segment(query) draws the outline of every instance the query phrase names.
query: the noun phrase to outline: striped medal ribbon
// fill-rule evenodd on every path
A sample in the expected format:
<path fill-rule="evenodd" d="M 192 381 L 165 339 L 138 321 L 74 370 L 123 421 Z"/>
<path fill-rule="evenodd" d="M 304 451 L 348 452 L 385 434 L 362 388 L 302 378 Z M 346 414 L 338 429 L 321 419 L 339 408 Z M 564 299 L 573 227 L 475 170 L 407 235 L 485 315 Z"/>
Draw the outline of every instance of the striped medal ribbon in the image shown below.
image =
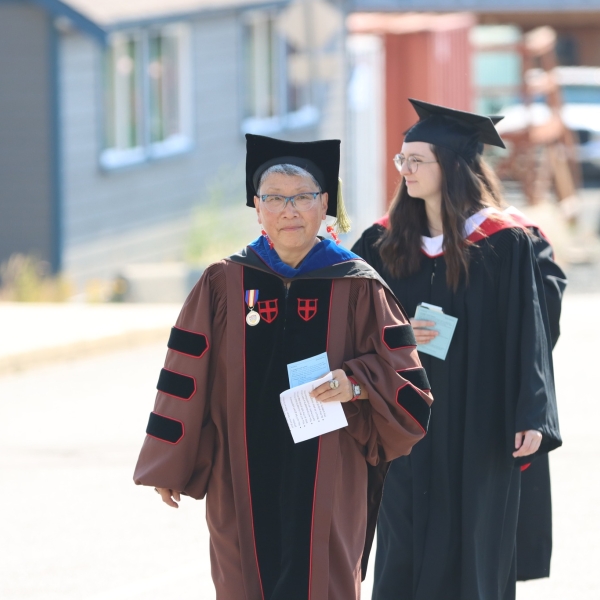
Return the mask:
<path fill-rule="evenodd" d="M 246 321 L 249 326 L 255 326 L 260 322 L 261 318 L 258 312 L 254 311 L 254 307 L 258 300 L 259 294 L 259 290 L 246 290 L 245 295 L 245 301 L 249 311 L 246 317 Z"/>

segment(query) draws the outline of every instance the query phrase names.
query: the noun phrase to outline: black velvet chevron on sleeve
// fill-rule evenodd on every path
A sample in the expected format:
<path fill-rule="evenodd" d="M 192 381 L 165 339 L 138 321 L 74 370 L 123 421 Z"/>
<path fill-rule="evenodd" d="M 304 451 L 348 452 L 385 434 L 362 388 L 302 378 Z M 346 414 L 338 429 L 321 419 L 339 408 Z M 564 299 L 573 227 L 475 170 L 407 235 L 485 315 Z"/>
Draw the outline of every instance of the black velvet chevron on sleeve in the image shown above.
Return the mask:
<path fill-rule="evenodd" d="M 406 384 L 397 391 L 397 404 L 401 406 L 420 426 L 425 434 L 428 429 L 429 421 L 431 412 L 431 408 L 427 403 L 410 384 Z"/>
<path fill-rule="evenodd" d="M 403 347 L 416 346 L 417 344 L 412 327 L 410 324 L 403 325 L 389 326 L 384 328 L 383 333 L 383 340 L 386 346 L 391 350 L 395 350 Z"/>
<path fill-rule="evenodd" d="M 424 368 L 420 367 L 421 368 L 410 369 L 398 371 L 399 375 L 411 383 L 416 387 L 422 390 L 430 390 L 431 386 Z"/>
<path fill-rule="evenodd" d="M 195 392 L 196 388 L 195 380 L 193 377 L 167 370 L 163 368 L 161 371 L 157 385 L 158 390 L 172 396 L 185 400 L 189 400 Z"/>
<path fill-rule="evenodd" d="M 182 422 L 153 412 L 151 412 L 146 432 L 148 435 L 171 444 L 176 444 L 184 437 L 184 427 Z"/>
<path fill-rule="evenodd" d="M 169 349 L 196 358 L 201 358 L 209 347 L 208 341 L 206 335 L 181 329 L 174 326 L 171 331 L 170 337 L 167 345 Z"/>

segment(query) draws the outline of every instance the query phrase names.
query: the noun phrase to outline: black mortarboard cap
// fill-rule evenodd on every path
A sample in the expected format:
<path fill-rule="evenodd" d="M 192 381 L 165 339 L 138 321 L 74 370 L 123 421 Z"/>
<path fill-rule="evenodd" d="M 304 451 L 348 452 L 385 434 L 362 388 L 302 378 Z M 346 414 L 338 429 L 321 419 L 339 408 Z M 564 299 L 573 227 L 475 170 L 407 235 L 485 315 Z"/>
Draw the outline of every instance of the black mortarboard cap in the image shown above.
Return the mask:
<path fill-rule="evenodd" d="M 247 147 L 246 166 L 246 178 L 247 206 L 254 207 L 254 200 L 261 175 L 270 167 L 279 164 L 291 164 L 302 168 L 310 173 L 320 185 L 322 191 L 328 193 L 328 205 L 327 214 L 337 218 L 340 157 L 340 140 L 326 140 L 307 142 L 291 142 L 258 135 L 246 134 Z"/>
<path fill-rule="evenodd" d="M 502 120 L 504 119 L 504 116 L 498 115 L 490 115 L 489 117 L 493 123 L 495 125 L 494 126 Z M 480 142 L 478 145 L 478 152 L 479 154 L 483 154 L 484 150 L 484 144 Z"/>
<path fill-rule="evenodd" d="M 420 141 L 447 148 L 453 151 L 468 161 L 472 160 L 479 152 L 483 143 L 505 148 L 504 143 L 495 128 L 495 123 L 503 118 L 498 116 L 490 117 L 453 109 L 414 99 L 409 99 L 420 119 L 415 125 L 406 132 L 405 138 L 406 142 Z"/>

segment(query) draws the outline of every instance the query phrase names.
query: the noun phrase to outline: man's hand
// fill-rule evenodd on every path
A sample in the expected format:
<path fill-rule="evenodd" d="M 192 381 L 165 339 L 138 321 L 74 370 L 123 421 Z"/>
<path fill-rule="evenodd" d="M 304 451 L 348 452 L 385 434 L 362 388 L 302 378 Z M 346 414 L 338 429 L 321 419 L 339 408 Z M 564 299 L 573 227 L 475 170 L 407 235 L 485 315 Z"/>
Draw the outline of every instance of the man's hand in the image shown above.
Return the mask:
<path fill-rule="evenodd" d="M 176 508 L 180 505 L 176 503 L 181 501 L 180 494 L 179 492 L 166 488 L 155 488 L 156 492 L 160 495 L 163 501 L 169 506 Z"/>
<path fill-rule="evenodd" d="M 329 381 L 316 388 L 309 394 L 320 402 L 327 402 L 334 401 L 347 402 L 353 399 L 353 393 L 351 384 L 345 372 L 341 369 L 337 369 L 332 372 L 333 380 L 336 380 L 340 385 L 336 388 L 332 389 Z"/>
<path fill-rule="evenodd" d="M 515 446 L 516 450 L 513 454 L 513 457 L 517 458 L 532 455 L 539 449 L 542 439 L 542 434 L 536 430 L 529 430 L 527 431 L 517 433 L 515 439 Z"/>

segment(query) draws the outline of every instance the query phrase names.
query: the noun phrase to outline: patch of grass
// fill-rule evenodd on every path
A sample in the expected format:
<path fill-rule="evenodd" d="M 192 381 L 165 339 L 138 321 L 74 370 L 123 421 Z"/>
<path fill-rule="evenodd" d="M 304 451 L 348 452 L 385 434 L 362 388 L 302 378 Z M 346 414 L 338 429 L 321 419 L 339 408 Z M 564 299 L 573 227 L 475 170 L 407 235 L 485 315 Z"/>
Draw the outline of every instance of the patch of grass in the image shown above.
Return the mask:
<path fill-rule="evenodd" d="M 69 299 L 73 292 L 72 287 L 66 278 L 61 275 L 54 276 L 50 274 L 50 267 L 48 263 L 34 256 L 15 254 L 0 266 L 0 300 L 18 302 L 63 302 Z"/>

